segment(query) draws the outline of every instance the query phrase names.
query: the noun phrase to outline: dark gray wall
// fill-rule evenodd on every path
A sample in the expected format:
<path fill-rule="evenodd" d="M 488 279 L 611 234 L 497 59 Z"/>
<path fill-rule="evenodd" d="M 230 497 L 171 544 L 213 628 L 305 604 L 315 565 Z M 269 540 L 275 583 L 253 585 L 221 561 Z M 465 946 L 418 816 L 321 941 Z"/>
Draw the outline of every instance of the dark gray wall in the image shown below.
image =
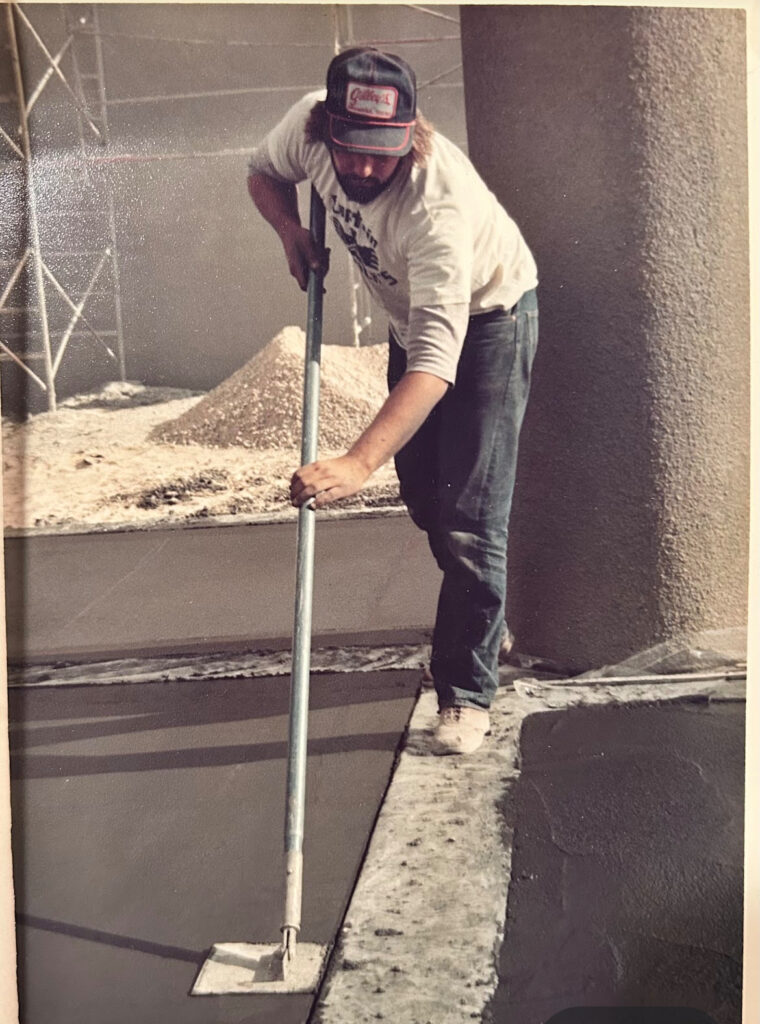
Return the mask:
<path fill-rule="evenodd" d="M 75 292 L 87 275 L 89 253 L 107 244 L 106 185 L 114 196 L 128 378 L 150 383 L 209 389 L 240 366 L 286 324 L 305 322 L 305 298 L 287 274 L 278 240 L 256 213 L 245 188 L 247 153 L 300 95 L 321 85 L 334 47 L 333 5 L 249 5 L 107 4 L 99 6 L 110 139 L 108 147 L 88 146 L 92 181 L 83 180 L 75 111 L 62 84 L 53 78 L 35 109 L 32 122 L 44 250 Z M 377 43 L 404 55 L 417 69 L 422 110 L 452 139 L 466 145 L 457 8 L 441 8 L 446 20 L 400 5 L 351 6 L 354 40 Z M 73 345 L 59 376 L 61 394 L 87 389 L 119 375 L 101 345 L 84 336 Z M 347 256 L 333 236 L 333 268 L 325 309 L 325 343 L 351 343 Z M 53 53 L 66 37 L 66 5 L 32 5 L 26 11 Z M 19 370 L 3 362 L 3 394 L 6 411 L 22 408 L 25 393 L 33 410 L 46 407 L 41 393 L 26 389 Z M 27 31 L 21 30 L 22 58 L 29 93 L 45 69 L 44 59 Z M 90 306 L 98 327 L 113 329 L 112 280 L 105 280 L 100 309 Z M 2 224 L 21 216 L 20 189 L 3 184 Z M 75 42 L 80 63 L 94 65 L 92 38 L 81 36 Z M 362 341 L 385 339 L 385 319 L 379 314 Z M 68 314 L 52 300 L 52 317 L 62 331 Z M 6 129 L 12 122 L 12 106 L 0 109 Z M 302 188 L 302 209 L 307 216 L 308 190 Z M 68 53 L 61 65 L 71 75 Z M 223 92 L 215 98 L 193 94 Z M 394 44 L 401 40 L 435 40 Z"/>
<path fill-rule="evenodd" d="M 511 620 L 522 646 L 582 667 L 609 663 L 682 630 L 736 624 L 746 621 L 748 494 L 749 328 L 744 14 L 734 10 L 501 6 L 461 8 L 467 120 L 471 157 L 522 227 L 539 261 L 541 333 L 511 529 Z"/>

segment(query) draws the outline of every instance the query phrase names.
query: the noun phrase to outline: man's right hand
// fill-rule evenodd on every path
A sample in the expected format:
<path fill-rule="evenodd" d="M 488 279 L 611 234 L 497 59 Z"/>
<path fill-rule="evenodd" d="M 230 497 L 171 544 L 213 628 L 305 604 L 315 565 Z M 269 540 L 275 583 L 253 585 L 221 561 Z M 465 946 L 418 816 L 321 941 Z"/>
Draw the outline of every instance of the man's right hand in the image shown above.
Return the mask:
<path fill-rule="evenodd" d="M 275 179 L 263 173 L 251 173 L 248 179 L 249 192 L 257 208 L 266 221 L 274 228 L 283 244 L 290 272 L 303 291 L 307 289 L 310 269 L 327 273 L 329 262 L 329 249 L 318 249 L 315 245 L 309 230 L 301 226 L 295 184 Z"/>
<path fill-rule="evenodd" d="M 322 270 L 323 274 L 327 274 L 329 267 L 329 249 L 320 249 L 316 246 L 309 230 L 299 225 L 292 224 L 280 229 L 279 233 L 285 252 L 290 273 L 296 280 L 303 291 L 307 291 L 310 270 L 318 271 Z"/>

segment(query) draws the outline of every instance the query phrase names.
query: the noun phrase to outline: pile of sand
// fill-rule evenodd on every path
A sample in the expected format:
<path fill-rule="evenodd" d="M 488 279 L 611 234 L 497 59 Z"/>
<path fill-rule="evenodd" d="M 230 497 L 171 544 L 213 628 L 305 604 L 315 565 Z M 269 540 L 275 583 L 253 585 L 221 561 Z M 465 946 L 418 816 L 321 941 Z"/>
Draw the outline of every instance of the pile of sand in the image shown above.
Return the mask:
<path fill-rule="evenodd" d="M 111 382 L 92 394 L 74 396 L 59 405 L 57 413 L 41 413 L 20 424 L 3 418 L 4 515 L 6 528 L 82 528 L 139 525 L 213 517 L 289 517 L 296 514 L 288 499 L 288 482 L 299 461 L 304 345 L 304 334 L 297 328 L 286 328 L 265 350 L 211 392 L 200 395 L 176 389 L 148 387 L 136 382 Z M 354 348 L 323 346 L 319 457 L 341 454 L 368 423 L 385 397 L 385 346 Z M 376 472 L 360 493 L 335 505 L 333 510 L 399 507 L 398 487 L 392 461 Z"/>
<path fill-rule="evenodd" d="M 151 440 L 175 444 L 198 444 L 210 447 L 239 446 L 258 449 L 300 449 L 305 340 L 304 332 L 298 327 L 290 326 L 285 328 L 260 352 L 187 411 L 155 428 L 150 436 Z M 319 447 L 337 451 L 347 448 L 371 421 L 386 397 L 385 371 L 386 351 L 382 345 L 357 348 L 324 344 L 321 350 Z"/>

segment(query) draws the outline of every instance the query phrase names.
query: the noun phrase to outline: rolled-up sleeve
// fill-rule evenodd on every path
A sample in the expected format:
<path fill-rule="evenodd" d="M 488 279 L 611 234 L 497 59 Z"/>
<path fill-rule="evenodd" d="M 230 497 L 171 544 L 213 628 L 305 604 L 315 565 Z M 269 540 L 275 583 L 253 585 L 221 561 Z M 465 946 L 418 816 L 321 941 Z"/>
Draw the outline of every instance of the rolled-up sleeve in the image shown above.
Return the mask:
<path fill-rule="evenodd" d="M 430 373 L 453 385 L 456 378 L 456 371 L 469 320 L 469 302 L 414 307 L 411 311 L 406 335 L 407 371 L 418 371 Z"/>

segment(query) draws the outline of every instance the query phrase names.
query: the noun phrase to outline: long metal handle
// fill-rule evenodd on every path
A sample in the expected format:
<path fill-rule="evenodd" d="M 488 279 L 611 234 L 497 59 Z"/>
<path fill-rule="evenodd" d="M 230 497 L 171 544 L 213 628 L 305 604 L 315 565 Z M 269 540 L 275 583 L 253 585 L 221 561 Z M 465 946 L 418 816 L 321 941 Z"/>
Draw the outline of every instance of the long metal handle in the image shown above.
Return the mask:
<path fill-rule="evenodd" d="M 299 508 L 296 572 L 296 588 L 291 679 L 285 834 L 285 913 L 283 927 L 283 950 L 291 959 L 301 922 L 304 821 L 311 634 L 315 519 L 313 511 L 305 506 Z M 303 406 L 301 464 L 307 464 L 316 460 L 317 446 L 324 271 L 312 271 L 309 276 Z M 310 229 L 314 242 L 320 250 L 324 248 L 325 230 L 325 208 L 317 192 L 311 188 Z"/>

